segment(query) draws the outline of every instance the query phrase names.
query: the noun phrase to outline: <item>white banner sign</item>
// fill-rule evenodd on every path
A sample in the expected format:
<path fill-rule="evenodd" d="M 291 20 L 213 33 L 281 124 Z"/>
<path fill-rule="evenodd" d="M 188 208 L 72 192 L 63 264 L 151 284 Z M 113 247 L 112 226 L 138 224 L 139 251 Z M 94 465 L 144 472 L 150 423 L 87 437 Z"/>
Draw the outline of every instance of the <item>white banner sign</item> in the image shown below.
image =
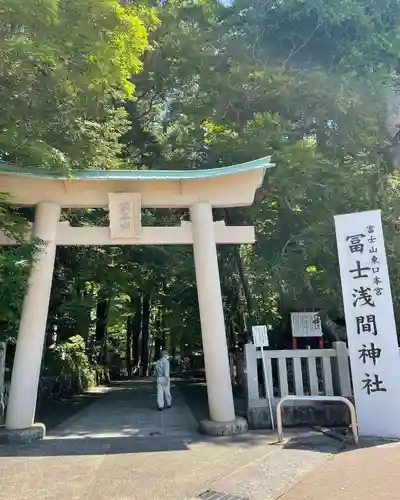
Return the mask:
<path fill-rule="evenodd" d="M 400 437 L 400 360 L 396 329 L 382 228 L 380 210 L 335 216 L 336 233 L 349 351 L 358 421 L 360 434 L 365 435 L 385 437 Z"/>
<path fill-rule="evenodd" d="M 303 312 L 301 313 L 291 313 L 291 319 L 292 333 L 293 337 L 322 337 L 322 328 L 319 313 L 311 312 Z"/>
<path fill-rule="evenodd" d="M 258 325 L 260 326 L 254 326 L 252 327 L 252 331 L 254 343 L 256 347 L 268 347 L 269 345 L 267 326 L 263 325 Z"/>
<path fill-rule="evenodd" d="M 127 239 L 140 237 L 141 231 L 141 197 L 140 193 L 109 193 L 109 209 L 110 235 L 112 239 Z"/>

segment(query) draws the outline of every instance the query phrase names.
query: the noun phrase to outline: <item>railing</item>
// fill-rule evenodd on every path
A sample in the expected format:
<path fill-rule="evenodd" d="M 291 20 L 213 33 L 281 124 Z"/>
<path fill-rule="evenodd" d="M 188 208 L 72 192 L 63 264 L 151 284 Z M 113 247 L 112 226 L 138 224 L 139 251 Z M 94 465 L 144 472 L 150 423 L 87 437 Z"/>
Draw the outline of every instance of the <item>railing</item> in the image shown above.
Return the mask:
<path fill-rule="evenodd" d="M 245 345 L 245 352 L 249 406 L 263 406 L 266 402 L 265 382 L 261 366 L 261 356 L 264 355 L 269 391 L 272 398 L 277 399 L 290 395 L 302 396 L 306 395 L 313 396 L 333 396 L 334 394 L 350 398 L 352 394 L 348 356 L 346 345 L 342 342 L 335 342 L 332 349 L 292 350 L 267 350 L 261 351 L 251 344 Z"/>
<path fill-rule="evenodd" d="M 333 387 L 331 359 L 336 357 L 336 351 L 332 349 L 324 350 L 307 350 L 287 351 L 283 350 L 271 351 L 265 351 L 264 355 L 266 359 L 267 370 L 270 387 L 272 380 L 272 363 L 276 360 L 278 372 L 279 388 L 279 397 L 283 397 L 289 395 L 289 389 L 288 374 L 292 373 L 294 386 L 291 392 L 297 395 L 303 395 L 308 392 L 311 395 L 317 395 L 322 392 L 325 395 L 333 395 Z M 257 353 L 261 358 L 261 350 Z"/>
<path fill-rule="evenodd" d="M 349 408 L 351 425 L 353 436 L 354 443 L 357 445 L 359 441 L 358 428 L 355 409 L 353 404 L 347 399 L 343 397 L 339 396 L 286 396 L 281 399 L 277 405 L 276 410 L 276 419 L 278 440 L 279 444 L 283 442 L 283 440 L 282 411 L 281 413 L 282 406 L 285 402 L 290 401 L 293 403 L 304 401 L 331 402 L 340 402 L 344 404 Z"/>

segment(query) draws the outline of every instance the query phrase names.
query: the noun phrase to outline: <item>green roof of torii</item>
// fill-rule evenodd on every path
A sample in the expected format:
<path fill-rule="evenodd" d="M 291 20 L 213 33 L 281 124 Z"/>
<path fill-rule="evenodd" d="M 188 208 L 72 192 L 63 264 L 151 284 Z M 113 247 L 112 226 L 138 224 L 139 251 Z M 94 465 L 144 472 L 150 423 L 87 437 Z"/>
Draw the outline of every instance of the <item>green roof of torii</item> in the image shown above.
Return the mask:
<path fill-rule="evenodd" d="M 41 179 L 102 180 L 166 180 L 203 179 L 212 178 L 259 169 L 265 169 L 275 166 L 269 162 L 271 157 L 266 157 L 240 164 L 210 169 L 188 170 L 84 170 L 73 170 L 69 176 L 56 173 L 52 171 L 40 168 L 24 168 L 14 164 L 0 161 L 0 174 L 4 174 Z"/>

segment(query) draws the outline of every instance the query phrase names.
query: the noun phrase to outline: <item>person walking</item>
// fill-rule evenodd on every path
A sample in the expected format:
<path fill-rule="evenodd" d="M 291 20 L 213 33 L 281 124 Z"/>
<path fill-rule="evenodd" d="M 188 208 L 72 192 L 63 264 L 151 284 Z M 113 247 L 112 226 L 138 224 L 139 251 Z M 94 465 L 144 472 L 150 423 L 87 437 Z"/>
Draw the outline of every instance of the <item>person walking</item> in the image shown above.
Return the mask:
<path fill-rule="evenodd" d="M 157 402 L 158 408 L 161 412 L 164 408 L 166 402 L 166 408 L 171 408 L 172 400 L 170 392 L 170 368 L 169 355 L 167 351 L 162 351 L 161 359 L 157 360 L 155 368 L 157 384 Z"/>

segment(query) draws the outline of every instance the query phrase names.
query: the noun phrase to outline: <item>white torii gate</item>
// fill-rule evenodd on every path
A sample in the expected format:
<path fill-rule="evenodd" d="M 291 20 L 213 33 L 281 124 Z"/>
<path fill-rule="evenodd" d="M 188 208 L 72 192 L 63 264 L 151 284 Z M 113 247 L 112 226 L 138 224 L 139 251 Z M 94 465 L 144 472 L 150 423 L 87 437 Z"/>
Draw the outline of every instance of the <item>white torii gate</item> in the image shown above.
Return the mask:
<path fill-rule="evenodd" d="M 8 193 L 10 203 L 20 206 L 35 206 L 35 220 L 26 238 L 36 237 L 43 241 L 31 271 L 27 291 L 23 305 L 14 361 L 5 428 L 10 434 L 43 437 L 45 428 L 33 425 L 56 250 L 56 245 L 138 245 L 193 244 L 209 407 L 210 421 L 204 423 L 204 430 L 216 434 L 242 432 L 246 426 L 240 419 L 235 418 L 217 257 L 216 244 L 254 243 L 254 227 L 236 227 L 213 221 L 212 207 L 243 207 L 253 203 L 256 189 L 262 185 L 266 169 L 272 166 L 269 157 L 242 164 L 215 169 L 191 171 L 75 171 L 72 177 L 58 176 L 44 170 L 28 170 L 0 162 L 0 193 Z M 191 222 L 183 222 L 180 227 L 141 227 L 141 207 L 162 208 L 190 208 Z M 68 222 L 60 222 L 61 208 L 84 208 L 109 207 L 110 227 L 71 227 Z M 16 244 L 0 232 L 0 245 Z"/>

